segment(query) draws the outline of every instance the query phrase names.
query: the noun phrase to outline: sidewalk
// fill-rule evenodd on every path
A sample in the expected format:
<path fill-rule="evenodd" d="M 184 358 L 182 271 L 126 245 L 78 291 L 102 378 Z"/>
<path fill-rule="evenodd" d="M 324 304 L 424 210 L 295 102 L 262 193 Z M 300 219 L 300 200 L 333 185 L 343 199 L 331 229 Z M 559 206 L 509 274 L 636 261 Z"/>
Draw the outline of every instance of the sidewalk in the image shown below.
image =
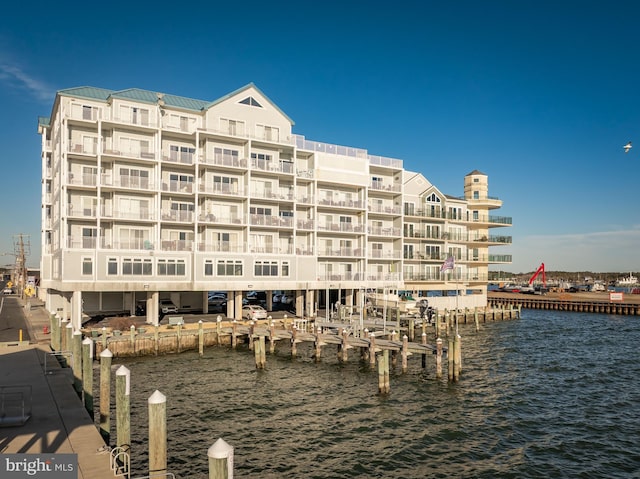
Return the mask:
<path fill-rule="evenodd" d="M 47 355 L 51 352 L 49 345 L 49 335 L 45 333 L 44 327 L 49 325 L 49 317 L 40 301 L 32 300 L 30 308 L 23 308 L 31 344 L 22 343 L 0 348 L 0 388 L 20 386 L 28 400 L 30 389 L 31 395 L 31 404 L 26 400 L 25 415 L 29 418 L 21 425 L 0 427 L 0 454 L 19 453 L 35 454 L 50 453 L 74 453 L 78 455 L 78 479 L 110 479 L 114 477 L 109 465 L 109 453 L 104 451 L 104 441 L 73 387 L 72 371 L 68 368 L 61 368 L 58 361 Z M 46 362 L 47 374 L 44 368 Z"/>

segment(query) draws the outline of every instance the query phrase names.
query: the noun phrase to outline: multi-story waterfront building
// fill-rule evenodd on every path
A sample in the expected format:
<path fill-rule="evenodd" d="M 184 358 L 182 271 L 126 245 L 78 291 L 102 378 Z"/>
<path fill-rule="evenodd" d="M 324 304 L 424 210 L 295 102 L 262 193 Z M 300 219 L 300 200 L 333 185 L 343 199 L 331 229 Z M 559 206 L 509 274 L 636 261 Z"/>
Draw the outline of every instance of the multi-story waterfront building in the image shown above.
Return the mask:
<path fill-rule="evenodd" d="M 115 91 L 87 86 L 58 91 L 50 117 L 38 119 L 42 142 L 42 236 L 41 293 L 48 309 L 70 319 L 78 328 L 84 314 L 134 311 L 138 302 L 145 301 L 148 322 L 157 322 L 159 300 L 169 298 L 180 308 L 207 310 L 207 292 L 214 290 L 228 293 L 227 316 L 240 319 L 243 294 L 250 290 L 265 291 L 269 307 L 273 290 L 292 292 L 296 314 L 314 316 L 317 310 L 339 298 L 343 304 L 357 304 L 366 289 L 385 288 L 411 291 L 414 296 L 427 296 L 432 304 L 442 308 L 485 306 L 489 263 L 511 263 L 510 256 L 490 256 L 489 247 L 512 242 L 509 236 L 490 236 L 490 228 L 511 226 L 511 218 L 489 216 L 489 211 L 500 207 L 503 202 L 488 195 L 488 176 L 475 170 L 464 177 L 464 197 L 445 196 L 420 173 L 403 170 L 402 160 L 371 155 L 366 150 L 312 141 L 292 132 L 293 121 L 254 85 L 250 84 L 213 102 L 136 89 Z M 441 265 L 450 254 L 455 258 L 454 270 L 441 272 Z"/>

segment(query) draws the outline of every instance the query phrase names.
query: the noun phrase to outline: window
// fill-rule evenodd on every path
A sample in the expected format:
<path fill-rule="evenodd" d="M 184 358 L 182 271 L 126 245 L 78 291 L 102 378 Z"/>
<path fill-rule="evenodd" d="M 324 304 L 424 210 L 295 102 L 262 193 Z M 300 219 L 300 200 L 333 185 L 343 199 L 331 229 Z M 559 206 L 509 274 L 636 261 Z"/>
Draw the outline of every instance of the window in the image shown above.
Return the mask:
<path fill-rule="evenodd" d="M 204 275 L 207 276 L 213 276 L 213 264 L 212 260 L 205 260 L 204 269 Z"/>
<path fill-rule="evenodd" d="M 238 103 L 261 108 L 263 108 L 262 107 L 259 102 L 252 97 L 247 97 Z"/>
<path fill-rule="evenodd" d="M 473 199 L 479 199 L 479 192 L 477 191 L 473 191 Z"/>
<path fill-rule="evenodd" d="M 250 207 L 250 214 L 261 215 L 271 216 L 272 214 L 272 210 L 271 208 L 257 207 Z"/>
<path fill-rule="evenodd" d="M 288 277 L 290 273 L 289 272 L 289 263 L 288 261 L 284 261 L 282 262 L 281 271 L 281 276 L 283 276 Z"/>
<path fill-rule="evenodd" d="M 170 153 L 169 160 L 171 161 L 189 164 L 193 163 L 193 158 L 195 154 L 195 148 L 191 147 L 174 145 L 170 145 Z"/>
<path fill-rule="evenodd" d="M 375 189 L 382 189 L 383 185 L 383 178 L 381 177 L 372 176 L 372 188 Z"/>
<path fill-rule="evenodd" d="M 219 176 L 213 176 L 213 191 L 216 192 L 229 193 L 233 193 L 237 192 L 238 179 L 229 177 Z"/>
<path fill-rule="evenodd" d="M 83 227 L 82 230 L 82 248 L 94 249 L 96 246 L 97 228 Z"/>
<path fill-rule="evenodd" d="M 123 258 L 122 265 L 123 275 L 134 275 L 138 276 L 143 275 L 152 275 L 152 265 L 150 259 L 132 258 Z"/>
<path fill-rule="evenodd" d="M 125 168 L 120 168 L 119 172 L 120 176 L 120 186 L 127 187 L 136 188 L 140 188 L 149 189 L 149 171 L 145 170 Z"/>
<path fill-rule="evenodd" d="M 275 142 L 279 141 L 279 129 L 276 127 L 257 124 L 256 127 L 256 137 L 262 139 L 269 141 L 275 141 Z"/>
<path fill-rule="evenodd" d="M 221 118 L 221 129 L 224 133 L 228 133 L 229 135 L 240 136 L 245 136 L 245 131 L 244 122 L 230 119 Z"/>
<path fill-rule="evenodd" d="M 160 276 L 184 276 L 186 273 L 186 269 L 184 260 L 166 259 L 159 259 L 157 266 L 158 272 L 156 273 Z"/>
<path fill-rule="evenodd" d="M 243 266 L 242 261 L 238 260 L 217 260 L 217 276 L 243 276 Z"/>
<path fill-rule="evenodd" d="M 218 147 L 214 147 L 214 161 L 217 163 L 223 162 L 225 164 L 238 165 L 239 154 L 239 150 L 226 149 Z"/>
<path fill-rule="evenodd" d="M 93 273 L 93 265 L 92 258 L 88 257 L 84 257 L 82 260 L 82 274 L 85 275 L 92 275 Z"/>
<path fill-rule="evenodd" d="M 255 276 L 278 276 L 278 265 L 277 261 L 256 261 L 254 267 L 254 272 Z"/>
<path fill-rule="evenodd" d="M 117 275 L 118 273 L 118 262 L 116 258 L 109 258 L 107 262 L 107 274 L 110 275 Z"/>

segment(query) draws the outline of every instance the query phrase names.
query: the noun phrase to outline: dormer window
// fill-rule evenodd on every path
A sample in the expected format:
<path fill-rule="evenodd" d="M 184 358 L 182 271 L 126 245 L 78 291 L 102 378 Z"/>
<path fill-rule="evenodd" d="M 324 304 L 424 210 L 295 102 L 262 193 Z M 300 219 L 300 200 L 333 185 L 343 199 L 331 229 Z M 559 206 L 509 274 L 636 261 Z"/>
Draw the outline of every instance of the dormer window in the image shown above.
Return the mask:
<path fill-rule="evenodd" d="M 262 108 L 261 104 L 256 100 L 252 97 L 248 97 L 243 100 L 242 99 L 239 103 L 243 104 L 260 108 Z"/>

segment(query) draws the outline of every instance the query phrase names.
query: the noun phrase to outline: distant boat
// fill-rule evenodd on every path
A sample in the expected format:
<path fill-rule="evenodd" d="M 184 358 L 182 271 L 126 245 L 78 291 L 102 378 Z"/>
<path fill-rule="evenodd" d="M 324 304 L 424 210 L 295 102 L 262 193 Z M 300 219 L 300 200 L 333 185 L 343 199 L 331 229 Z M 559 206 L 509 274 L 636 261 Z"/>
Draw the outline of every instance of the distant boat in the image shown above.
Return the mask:
<path fill-rule="evenodd" d="M 628 277 L 625 277 L 618 280 L 618 286 L 631 286 L 636 285 L 638 284 L 638 280 L 631 272 Z"/>

